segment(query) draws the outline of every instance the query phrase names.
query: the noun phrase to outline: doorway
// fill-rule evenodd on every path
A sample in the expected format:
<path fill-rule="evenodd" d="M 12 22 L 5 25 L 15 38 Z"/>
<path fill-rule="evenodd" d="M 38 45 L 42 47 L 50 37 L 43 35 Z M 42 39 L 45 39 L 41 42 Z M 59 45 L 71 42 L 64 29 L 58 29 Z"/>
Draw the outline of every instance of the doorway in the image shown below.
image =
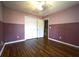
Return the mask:
<path fill-rule="evenodd" d="M 44 37 L 47 38 L 48 38 L 48 20 L 44 20 Z"/>

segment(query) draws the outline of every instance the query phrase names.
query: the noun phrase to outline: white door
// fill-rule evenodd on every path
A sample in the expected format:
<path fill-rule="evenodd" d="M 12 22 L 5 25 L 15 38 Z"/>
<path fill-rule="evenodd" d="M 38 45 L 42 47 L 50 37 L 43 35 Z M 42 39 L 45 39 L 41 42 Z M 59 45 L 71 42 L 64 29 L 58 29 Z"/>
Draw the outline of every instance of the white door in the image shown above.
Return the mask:
<path fill-rule="evenodd" d="M 38 27 L 37 34 L 38 38 L 43 37 L 44 37 L 44 20 L 38 20 L 37 23 L 37 29 Z"/>
<path fill-rule="evenodd" d="M 30 39 L 35 38 L 44 37 L 44 21 L 39 19 L 40 18 L 38 18 L 31 16 L 25 16 L 25 39 Z"/>
<path fill-rule="evenodd" d="M 25 39 L 28 39 L 37 38 L 37 21 L 35 17 L 29 16 L 25 16 Z"/>

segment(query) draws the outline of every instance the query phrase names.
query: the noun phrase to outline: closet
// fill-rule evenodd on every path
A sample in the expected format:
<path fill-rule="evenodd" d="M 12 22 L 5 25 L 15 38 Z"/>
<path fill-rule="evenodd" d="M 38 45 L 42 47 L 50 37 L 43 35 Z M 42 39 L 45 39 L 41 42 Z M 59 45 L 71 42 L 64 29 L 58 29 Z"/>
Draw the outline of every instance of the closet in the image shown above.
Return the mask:
<path fill-rule="evenodd" d="M 25 16 L 25 39 L 29 39 L 36 38 L 44 37 L 44 20 L 41 19 L 33 16 Z"/>

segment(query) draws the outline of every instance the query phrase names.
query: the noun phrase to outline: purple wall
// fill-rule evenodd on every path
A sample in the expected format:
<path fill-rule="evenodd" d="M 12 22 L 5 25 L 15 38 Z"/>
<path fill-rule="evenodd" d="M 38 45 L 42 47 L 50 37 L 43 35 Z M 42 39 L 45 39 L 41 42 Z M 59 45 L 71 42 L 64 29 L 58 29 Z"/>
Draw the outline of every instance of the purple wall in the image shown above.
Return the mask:
<path fill-rule="evenodd" d="M 5 42 L 7 42 L 19 40 L 24 39 L 24 24 L 14 24 L 8 23 L 4 23 L 4 30 L 5 28 L 4 32 L 4 36 Z M 19 38 L 16 37 L 19 36 Z"/>
<path fill-rule="evenodd" d="M 49 38 L 55 39 L 61 41 L 66 42 L 71 44 L 78 45 L 79 47 L 79 4 L 74 6 L 73 6 L 64 10 L 60 11 L 49 16 L 48 15 L 49 21 Z M 61 36 L 61 39 L 58 38 Z"/>
<path fill-rule="evenodd" d="M 76 45 L 79 45 L 79 23 L 70 23 L 66 24 L 58 24 L 50 25 L 51 28 L 49 28 L 49 33 L 50 33 L 49 37 L 54 39 L 58 40 L 69 43 Z M 61 39 L 58 38 L 61 36 Z"/>
<path fill-rule="evenodd" d="M 3 11 L 4 17 L 3 15 L 4 22 L 3 27 L 4 25 L 4 41 L 7 42 L 15 41 L 24 39 L 24 18 L 25 14 L 21 12 L 14 9 L 9 8 L 4 6 L 3 9 L 4 13 Z M 19 38 L 16 37 L 19 36 Z"/>
<path fill-rule="evenodd" d="M 3 18 L 3 10 L 1 0 L 0 3 L 0 52 L 3 46 L 4 41 L 3 38 L 3 22 L 2 24 Z"/>
<path fill-rule="evenodd" d="M 1 42 L 5 42 L 3 40 L 3 24 L 0 20 L 0 50 L 2 49 L 3 45 L 2 46 Z"/>

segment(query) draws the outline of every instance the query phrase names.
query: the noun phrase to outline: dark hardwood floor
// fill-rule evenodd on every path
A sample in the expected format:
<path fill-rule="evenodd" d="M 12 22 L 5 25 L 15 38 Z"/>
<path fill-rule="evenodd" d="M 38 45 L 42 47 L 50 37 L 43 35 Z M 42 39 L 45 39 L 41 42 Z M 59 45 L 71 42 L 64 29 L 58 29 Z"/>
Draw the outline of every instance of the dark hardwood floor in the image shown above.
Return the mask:
<path fill-rule="evenodd" d="M 6 45 L 2 54 L 2 56 L 8 57 L 9 55 L 10 57 L 14 56 L 12 57 L 16 56 L 20 57 L 18 56 L 24 57 L 22 56 L 27 57 L 54 57 L 52 56 L 56 57 L 60 57 L 65 56 L 66 57 L 71 56 L 76 57 L 74 56 L 79 56 L 79 49 L 68 46 L 60 43 L 54 42 L 50 40 L 44 38 L 41 38 L 37 39 L 33 39 L 27 40 L 24 42 L 15 43 Z"/>

